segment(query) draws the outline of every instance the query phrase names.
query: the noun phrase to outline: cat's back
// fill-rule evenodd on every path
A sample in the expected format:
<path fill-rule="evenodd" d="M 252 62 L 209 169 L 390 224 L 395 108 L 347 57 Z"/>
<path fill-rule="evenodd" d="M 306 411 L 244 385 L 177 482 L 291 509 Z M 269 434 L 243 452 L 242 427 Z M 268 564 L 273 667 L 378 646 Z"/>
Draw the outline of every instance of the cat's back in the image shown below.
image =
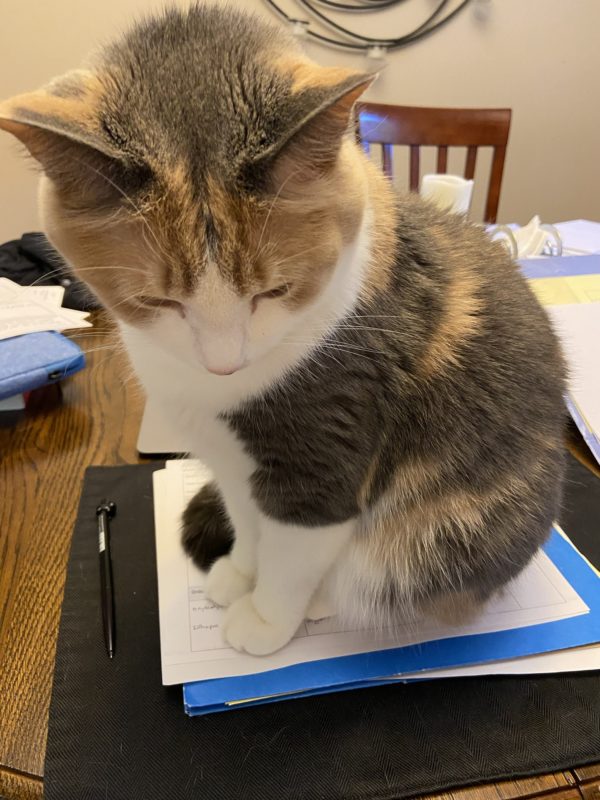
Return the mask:
<path fill-rule="evenodd" d="M 563 397 L 566 373 L 560 346 L 547 316 L 518 267 L 499 242 L 493 242 L 482 228 L 457 215 L 443 213 L 414 195 L 397 199 L 396 256 L 388 288 L 364 306 L 362 342 L 381 352 L 385 367 L 380 371 L 382 386 L 377 397 L 386 426 L 390 463 L 424 461 L 436 463 L 438 472 L 454 487 L 491 486 L 511 475 L 526 471 L 542 461 L 555 486 L 561 472 L 565 410 Z"/>
<path fill-rule="evenodd" d="M 465 375 L 472 368 L 488 367 L 490 371 L 512 368 L 510 377 L 521 384 L 526 380 L 525 368 L 529 366 L 530 374 L 545 374 L 553 383 L 558 397 L 563 395 L 565 370 L 558 341 L 547 316 L 517 264 L 499 241 L 492 241 L 483 226 L 473 224 L 461 215 L 444 213 L 415 195 L 406 195 L 397 199 L 396 222 L 396 256 L 388 291 L 378 297 L 373 304 L 396 309 L 397 328 L 405 328 L 414 359 L 413 368 L 423 380 L 458 370 Z"/>

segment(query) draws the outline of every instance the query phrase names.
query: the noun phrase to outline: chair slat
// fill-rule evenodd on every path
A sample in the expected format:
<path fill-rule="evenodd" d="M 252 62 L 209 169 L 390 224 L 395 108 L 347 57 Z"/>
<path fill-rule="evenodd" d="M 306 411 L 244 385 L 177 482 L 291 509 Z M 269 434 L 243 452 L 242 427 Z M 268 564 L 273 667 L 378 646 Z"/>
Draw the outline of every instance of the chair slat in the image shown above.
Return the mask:
<path fill-rule="evenodd" d="M 420 158 L 420 147 L 417 145 L 410 145 L 410 169 L 409 186 L 411 191 L 419 191 Z"/>
<path fill-rule="evenodd" d="M 447 163 L 448 147 L 444 145 L 439 145 L 437 152 L 437 174 L 445 174 L 447 170 Z"/>
<path fill-rule="evenodd" d="M 387 177 L 392 179 L 393 175 L 393 153 L 391 144 L 382 144 L 382 162 L 383 170 Z"/>
<path fill-rule="evenodd" d="M 506 147 L 496 147 L 494 150 L 488 191 L 484 217 L 484 221 L 488 223 L 494 223 L 496 222 L 499 203 L 500 191 L 502 180 L 506 151 Z"/>
<path fill-rule="evenodd" d="M 466 158 L 464 175 L 465 179 L 470 180 L 474 178 L 477 154 L 477 146 L 469 146 L 467 150 L 467 154 Z"/>

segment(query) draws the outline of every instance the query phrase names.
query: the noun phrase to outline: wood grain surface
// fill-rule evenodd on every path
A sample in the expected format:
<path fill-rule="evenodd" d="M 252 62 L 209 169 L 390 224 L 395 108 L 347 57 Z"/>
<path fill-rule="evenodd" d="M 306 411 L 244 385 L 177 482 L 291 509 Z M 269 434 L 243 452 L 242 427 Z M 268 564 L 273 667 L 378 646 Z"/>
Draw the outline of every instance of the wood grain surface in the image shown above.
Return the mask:
<path fill-rule="evenodd" d="M 0 800 L 37 800 L 43 796 L 43 769 L 47 730 L 47 722 L 57 634 L 69 546 L 84 472 L 88 465 L 111 465 L 140 462 L 135 447 L 144 396 L 132 376 L 130 367 L 105 317 L 98 315 L 93 331 L 72 336 L 88 353 L 88 367 L 61 385 L 40 392 L 25 413 L 0 417 Z M 600 765 L 566 772 L 463 789 L 437 796 L 449 800 L 512 800 L 542 796 L 563 800 L 582 800 L 578 784 L 584 784 L 588 799 L 600 780 Z"/>
<path fill-rule="evenodd" d="M 43 391 L 15 424 L 0 428 L 0 598 L 0 766 L 21 775 L 42 778 L 47 728 L 47 719 L 59 618 L 69 546 L 84 472 L 88 465 L 107 465 L 139 462 L 135 445 L 144 398 L 121 351 L 114 334 L 107 332 L 107 321 L 100 315 L 93 332 L 72 336 L 89 353 L 87 368 L 58 386 Z M 0 793 L 8 797 L 32 797 L 27 781 L 18 789 L 14 774 L 4 772 L 0 778 Z"/>

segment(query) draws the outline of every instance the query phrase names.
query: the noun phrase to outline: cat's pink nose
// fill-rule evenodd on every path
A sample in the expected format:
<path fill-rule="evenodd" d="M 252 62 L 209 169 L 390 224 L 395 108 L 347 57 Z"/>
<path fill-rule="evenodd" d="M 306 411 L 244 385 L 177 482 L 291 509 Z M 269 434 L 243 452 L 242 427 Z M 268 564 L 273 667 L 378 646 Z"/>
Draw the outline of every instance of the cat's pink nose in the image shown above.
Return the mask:
<path fill-rule="evenodd" d="M 221 367 L 223 368 L 208 366 L 206 367 L 209 372 L 216 375 L 224 376 L 233 374 L 239 370 L 242 365 L 231 367 Z"/>

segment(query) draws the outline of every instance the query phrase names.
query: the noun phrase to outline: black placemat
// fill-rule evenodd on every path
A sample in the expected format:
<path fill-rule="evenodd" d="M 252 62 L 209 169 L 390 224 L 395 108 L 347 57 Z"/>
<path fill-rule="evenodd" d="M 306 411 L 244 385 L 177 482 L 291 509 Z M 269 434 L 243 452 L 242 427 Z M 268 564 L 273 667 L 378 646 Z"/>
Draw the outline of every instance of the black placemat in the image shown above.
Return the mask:
<path fill-rule="evenodd" d="M 161 687 L 151 477 L 160 464 L 87 470 L 70 557 L 58 646 L 50 715 L 45 774 L 45 800 L 284 800 L 356 800 L 388 800 L 474 783 L 545 772 L 600 761 L 600 675 L 593 673 L 517 678 L 470 678 L 388 686 L 277 703 L 191 719 L 184 714 L 180 687 Z M 112 537 L 117 618 L 117 655 L 112 663 L 105 655 L 101 631 L 95 506 L 106 495 L 119 504 Z M 571 459 L 563 522 L 571 537 L 599 565 L 600 480 Z"/>

